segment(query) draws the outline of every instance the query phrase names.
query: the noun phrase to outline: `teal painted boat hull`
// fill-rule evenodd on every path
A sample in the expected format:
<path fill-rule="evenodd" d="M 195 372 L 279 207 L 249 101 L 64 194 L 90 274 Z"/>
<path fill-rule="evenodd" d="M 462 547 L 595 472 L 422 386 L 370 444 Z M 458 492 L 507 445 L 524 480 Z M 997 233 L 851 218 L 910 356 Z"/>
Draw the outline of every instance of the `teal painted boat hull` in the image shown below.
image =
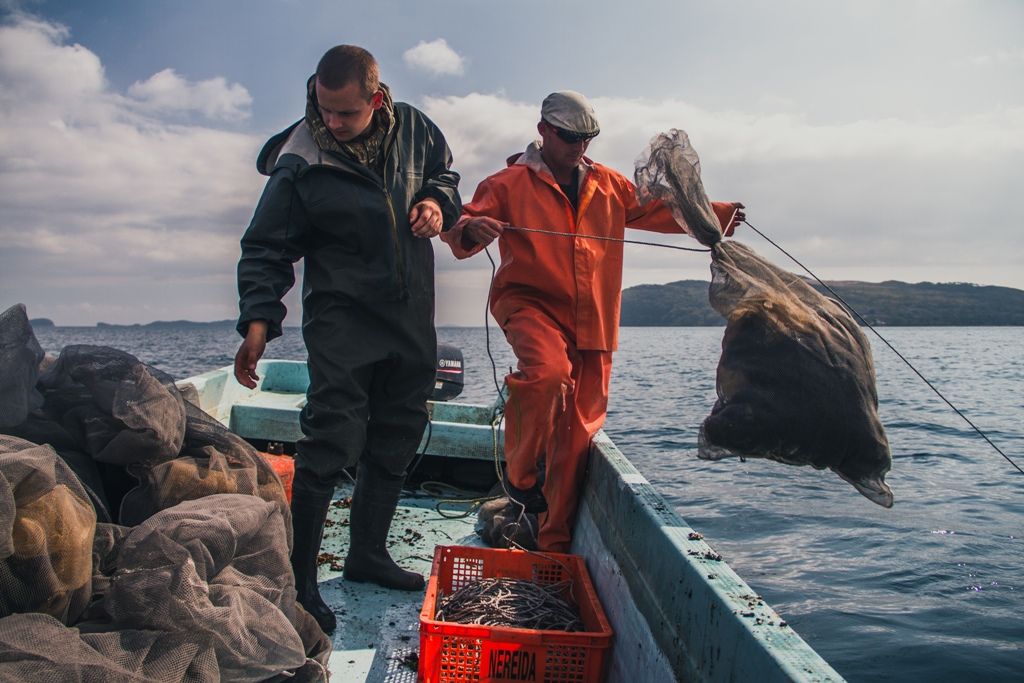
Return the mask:
<path fill-rule="evenodd" d="M 607 682 L 666 681 L 842 681 L 841 677 L 695 533 L 602 431 L 594 441 L 571 553 L 582 555 L 615 634 L 607 675 Z M 423 595 L 368 589 L 342 581 L 336 568 L 321 568 L 321 591 L 332 606 L 343 603 L 331 666 L 337 680 L 408 680 L 409 670 L 394 663 L 409 656 Z M 261 379 L 256 391 L 236 384 L 230 366 L 179 382 L 204 409 L 242 437 L 253 440 L 293 442 L 302 436 L 297 423 L 309 377 L 303 362 L 263 360 L 256 369 Z M 430 404 L 431 426 L 421 445 L 430 456 L 485 460 L 502 458 L 502 438 L 496 407 L 447 402 Z M 432 514 L 433 502 L 415 496 L 400 507 L 412 529 L 397 519 L 392 529 L 394 542 L 417 537 L 412 528 L 422 531 L 405 564 L 428 572 L 432 544 L 479 544 L 465 519 L 458 524 Z M 328 534 L 323 545 L 344 555 L 348 537 Z M 366 631 L 354 631 L 356 624 L 365 624 Z"/>

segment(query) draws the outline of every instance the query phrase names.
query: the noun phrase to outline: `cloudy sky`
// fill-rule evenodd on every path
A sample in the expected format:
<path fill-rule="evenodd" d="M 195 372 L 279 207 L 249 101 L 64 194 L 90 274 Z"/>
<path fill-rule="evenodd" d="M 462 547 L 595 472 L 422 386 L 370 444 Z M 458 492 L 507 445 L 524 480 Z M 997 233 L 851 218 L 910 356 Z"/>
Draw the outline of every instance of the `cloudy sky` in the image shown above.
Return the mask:
<path fill-rule="evenodd" d="M 672 127 L 686 129 L 702 159 L 704 182 L 711 198 L 744 201 L 750 221 L 827 280 L 970 282 L 1024 289 L 1024 83 L 1024 4 L 1014 0 L 825 0 L 624 2 L 453 0 L 418 2 L 107 0 L 98 3 L 0 0 L 0 309 L 24 301 L 32 317 L 51 317 L 58 325 L 224 319 L 236 316 L 234 276 L 239 241 L 264 183 L 253 164 L 264 140 L 302 116 L 305 80 L 326 48 L 341 43 L 361 44 L 375 54 L 396 97 L 420 107 L 443 128 L 454 153 L 464 196 L 534 137 L 540 102 L 549 91 L 575 88 L 591 97 L 604 130 L 589 155 L 631 176 L 634 160 L 652 135 Z M 456 264 L 443 244 L 436 244 L 439 324 L 480 324 L 491 267 L 484 256 Z M 626 256 L 625 285 L 708 278 L 707 255 L 629 245 Z M 773 247 L 742 226 L 737 237 L 782 266 L 795 268 Z M 693 240 L 632 233 L 633 237 L 686 245 Z M 289 323 L 298 323 L 298 300 L 291 294 Z"/>

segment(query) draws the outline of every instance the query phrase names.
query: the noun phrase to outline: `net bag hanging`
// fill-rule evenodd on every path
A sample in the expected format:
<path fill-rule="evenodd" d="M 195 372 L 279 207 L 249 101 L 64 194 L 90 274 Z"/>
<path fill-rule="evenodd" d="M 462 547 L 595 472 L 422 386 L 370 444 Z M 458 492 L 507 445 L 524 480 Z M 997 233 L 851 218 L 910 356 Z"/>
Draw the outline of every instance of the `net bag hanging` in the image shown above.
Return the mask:
<path fill-rule="evenodd" d="M 730 456 L 767 459 L 789 464 L 831 469 L 874 503 L 890 508 L 894 497 L 884 479 L 891 466 L 890 448 L 879 417 L 873 362 L 868 341 L 849 313 L 835 301 L 820 294 L 798 276 L 778 268 L 741 243 L 724 240 L 700 179 L 700 161 L 685 132 L 674 129 L 655 136 L 636 163 L 635 178 L 640 202 L 664 201 L 688 234 L 712 249 L 710 304 L 727 322 L 716 377 L 717 400 L 699 431 L 699 458 L 715 460 Z"/>

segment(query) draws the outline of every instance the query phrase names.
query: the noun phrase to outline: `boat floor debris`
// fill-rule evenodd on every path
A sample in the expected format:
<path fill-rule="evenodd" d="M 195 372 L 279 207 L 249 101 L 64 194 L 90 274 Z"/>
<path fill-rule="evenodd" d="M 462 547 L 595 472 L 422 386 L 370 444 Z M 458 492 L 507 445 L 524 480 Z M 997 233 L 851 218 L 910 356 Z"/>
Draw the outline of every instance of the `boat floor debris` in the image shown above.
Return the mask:
<path fill-rule="evenodd" d="M 349 543 L 347 502 L 353 490 L 350 483 L 336 488 L 335 500 L 330 509 L 322 543 L 319 576 L 321 595 L 336 614 L 338 627 L 332 638 L 333 650 L 328 663 L 333 681 L 415 683 L 419 649 L 419 615 L 425 592 L 407 592 L 382 588 L 370 583 L 356 583 L 342 579 L 342 571 Z M 392 524 L 388 544 L 391 555 L 401 566 L 429 577 L 435 545 L 464 545 L 484 547 L 474 530 L 476 514 L 459 519 L 448 519 L 438 514 L 434 508 L 438 498 L 406 492 L 401 501 Z"/>

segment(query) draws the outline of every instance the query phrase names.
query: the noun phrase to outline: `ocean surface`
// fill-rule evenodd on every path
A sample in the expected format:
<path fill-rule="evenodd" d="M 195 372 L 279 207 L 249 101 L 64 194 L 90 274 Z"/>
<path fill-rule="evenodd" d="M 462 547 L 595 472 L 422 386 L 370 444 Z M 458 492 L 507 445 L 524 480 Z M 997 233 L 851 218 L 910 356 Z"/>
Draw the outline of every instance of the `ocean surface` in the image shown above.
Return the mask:
<path fill-rule="evenodd" d="M 697 430 L 715 400 L 715 374 L 723 328 L 624 328 L 615 361 L 607 433 L 671 504 L 792 627 L 849 681 L 1024 681 L 1024 477 L 980 437 L 884 344 L 869 333 L 874 348 L 881 416 L 892 447 L 893 467 L 887 478 L 897 501 L 891 510 L 876 506 L 833 473 L 760 460 L 705 462 L 696 458 Z M 879 328 L 888 341 L 1010 457 L 1024 468 L 1024 328 Z M 180 379 L 231 363 L 240 338 L 228 327 L 208 328 L 50 328 L 35 331 L 42 346 L 52 353 L 71 343 L 106 345 L 125 350 Z M 440 328 L 438 340 L 463 348 L 467 388 L 460 400 L 491 403 L 496 392 L 484 329 L 480 328 Z M 299 331 L 292 328 L 268 346 L 268 358 L 306 359 Z M 500 378 L 515 361 L 501 334 L 491 327 L 490 348 Z"/>

